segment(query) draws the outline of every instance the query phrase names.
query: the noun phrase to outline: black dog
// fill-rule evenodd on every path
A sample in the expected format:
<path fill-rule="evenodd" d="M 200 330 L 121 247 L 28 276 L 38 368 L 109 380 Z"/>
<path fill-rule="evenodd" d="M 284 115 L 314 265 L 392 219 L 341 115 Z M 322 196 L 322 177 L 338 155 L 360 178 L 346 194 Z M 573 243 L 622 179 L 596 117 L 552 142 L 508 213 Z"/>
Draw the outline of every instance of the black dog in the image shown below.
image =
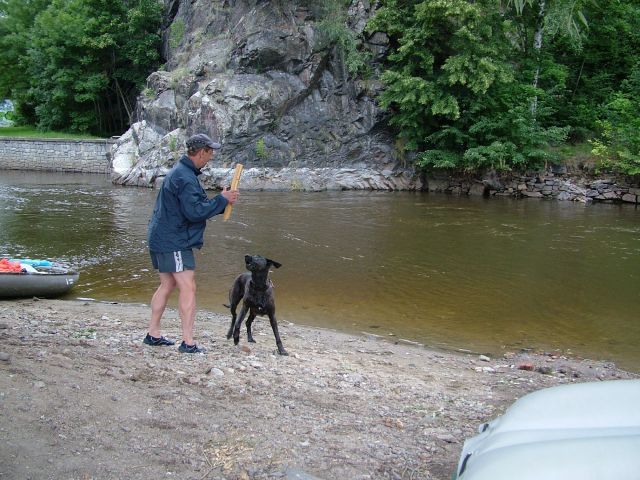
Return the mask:
<path fill-rule="evenodd" d="M 256 316 L 267 314 L 275 337 L 279 355 L 289 355 L 284 348 L 279 335 L 275 313 L 275 302 L 273 292 L 273 285 L 268 276 L 270 265 L 280 269 L 281 263 L 259 256 L 245 255 L 246 268 L 250 273 L 240 274 L 235 280 L 229 292 L 230 305 L 226 305 L 231 311 L 232 316 L 231 325 L 227 335 L 227 340 L 233 336 L 235 346 L 239 343 L 240 328 L 245 316 L 249 312 L 246 324 L 248 341 L 255 343 L 252 335 L 251 326 Z M 240 314 L 236 317 L 236 307 L 242 302 Z"/>

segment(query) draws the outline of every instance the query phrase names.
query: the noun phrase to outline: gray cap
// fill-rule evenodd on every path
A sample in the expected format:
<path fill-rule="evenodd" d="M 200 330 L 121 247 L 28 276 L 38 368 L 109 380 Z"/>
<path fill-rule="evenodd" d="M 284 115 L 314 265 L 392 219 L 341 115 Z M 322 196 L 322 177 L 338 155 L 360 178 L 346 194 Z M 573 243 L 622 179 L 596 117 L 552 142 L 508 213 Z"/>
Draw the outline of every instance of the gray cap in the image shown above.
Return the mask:
<path fill-rule="evenodd" d="M 215 142 L 207 135 L 202 133 L 198 133 L 188 138 L 185 143 L 188 150 L 195 150 L 203 148 L 209 148 L 217 150 L 217 149 L 221 149 L 222 145 L 219 143 Z"/>

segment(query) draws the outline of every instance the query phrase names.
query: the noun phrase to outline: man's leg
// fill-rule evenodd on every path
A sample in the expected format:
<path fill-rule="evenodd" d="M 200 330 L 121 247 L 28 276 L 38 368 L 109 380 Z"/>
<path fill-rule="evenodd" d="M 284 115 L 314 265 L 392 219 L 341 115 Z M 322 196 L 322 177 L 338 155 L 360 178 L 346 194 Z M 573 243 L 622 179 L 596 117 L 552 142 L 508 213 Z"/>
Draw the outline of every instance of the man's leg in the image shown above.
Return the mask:
<path fill-rule="evenodd" d="M 179 297 L 178 302 L 182 328 L 182 337 L 184 342 L 188 345 L 194 345 L 193 332 L 196 313 L 196 293 L 195 270 L 186 270 L 172 274 L 179 290 Z"/>
<path fill-rule="evenodd" d="M 148 330 L 149 335 L 156 337 L 160 337 L 160 322 L 170 296 L 176 285 L 176 281 L 173 276 L 177 274 L 173 273 L 163 273 L 159 273 L 160 279 L 160 285 L 154 294 L 151 301 L 151 317 Z"/>

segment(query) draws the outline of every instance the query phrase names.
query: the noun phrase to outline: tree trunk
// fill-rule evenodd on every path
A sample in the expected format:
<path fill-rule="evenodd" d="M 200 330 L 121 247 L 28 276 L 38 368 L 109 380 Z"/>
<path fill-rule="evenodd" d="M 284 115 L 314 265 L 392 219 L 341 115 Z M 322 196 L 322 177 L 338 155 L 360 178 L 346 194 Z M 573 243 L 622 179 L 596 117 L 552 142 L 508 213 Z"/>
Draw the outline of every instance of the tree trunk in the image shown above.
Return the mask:
<path fill-rule="evenodd" d="M 538 85 L 541 65 L 541 52 L 543 41 L 543 34 L 545 10 L 545 0 L 540 0 L 538 4 L 539 6 L 538 19 L 534 36 L 533 48 L 537 63 L 533 81 L 533 87 L 537 89 Z M 531 103 L 531 112 L 534 118 L 536 117 L 538 99 L 536 94 Z"/>
<path fill-rule="evenodd" d="M 121 88 L 117 78 L 115 80 L 115 84 L 117 91 L 118 97 L 119 97 L 126 112 L 128 120 L 128 123 L 131 124 L 132 116 L 132 109 L 128 103 L 127 99 L 124 93 Z"/>

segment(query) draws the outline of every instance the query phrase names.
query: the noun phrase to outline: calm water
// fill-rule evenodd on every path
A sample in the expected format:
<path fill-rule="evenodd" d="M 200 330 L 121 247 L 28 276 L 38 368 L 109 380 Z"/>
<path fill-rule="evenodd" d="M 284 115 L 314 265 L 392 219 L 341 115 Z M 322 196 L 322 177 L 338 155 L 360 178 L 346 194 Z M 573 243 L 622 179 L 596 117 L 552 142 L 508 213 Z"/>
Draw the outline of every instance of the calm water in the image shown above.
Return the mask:
<path fill-rule="evenodd" d="M 280 320 L 357 332 L 363 331 L 409 339 L 429 345 L 497 354 L 520 348 L 555 349 L 593 358 L 614 360 L 621 366 L 640 372 L 640 210 L 630 205 L 590 205 L 530 200 L 463 198 L 432 194 L 368 192 L 296 193 L 244 192 L 229 222 L 213 219 L 207 229 L 204 248 L 198 253 L 199 308 L 221 312 L 233 277 L 244 270 L 243 254 L 261 254 L 284 264 L 273 272 Z M 156 286 L 156 274 L 151 271 L 145 244 L 146 226 L 156 196 L 155 190 L 111 186 L 107 176 L 45 174 L 0 171 L 0 254 L 59 259 L 81 269 L 80 282 L 68 298 L 83 297 L 124 302 L 148 302 Z"/>

